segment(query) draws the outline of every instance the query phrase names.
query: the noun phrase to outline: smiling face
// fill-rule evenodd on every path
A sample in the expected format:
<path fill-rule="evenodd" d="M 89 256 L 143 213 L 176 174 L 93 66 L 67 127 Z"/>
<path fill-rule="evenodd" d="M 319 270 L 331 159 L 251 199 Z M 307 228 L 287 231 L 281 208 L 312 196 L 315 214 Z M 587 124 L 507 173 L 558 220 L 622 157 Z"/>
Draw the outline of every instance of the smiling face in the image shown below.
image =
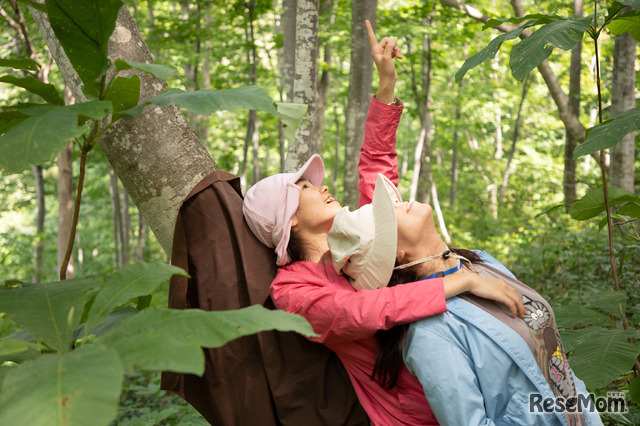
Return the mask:
<path fill-rule="evenodd" d="M 314 234 L 327 233 L 331 226 L 336 215 L 341 209 L 340 203 L 334 199 L 328 190 L 328 186 L 314 186 L 307 179 L 302 179 L 296 183 L 300 188 L 300 196 L 297 210 L 292 222 L 292 227 L 296 227 L 296 232 L 301 232 Z"/>

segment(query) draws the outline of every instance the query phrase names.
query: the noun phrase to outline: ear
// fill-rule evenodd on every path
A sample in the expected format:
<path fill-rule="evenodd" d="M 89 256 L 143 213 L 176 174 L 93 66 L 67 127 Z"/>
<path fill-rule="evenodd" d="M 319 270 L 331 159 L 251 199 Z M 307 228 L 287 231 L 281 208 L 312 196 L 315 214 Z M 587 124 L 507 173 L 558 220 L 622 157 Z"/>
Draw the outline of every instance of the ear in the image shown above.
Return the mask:
<path fill-rule="evenodd" d="M 298 225 L 299 219 L 298 220 L 297 215 L 294 215 L 292 219 L 291 226 L 292 228 Z"/>
<path fill-rule="evenodd" d="M 402 264 L 402 262 L 404 259 L 406 255 L 406 252 L 403 250 L 398 250 L 396 255 L 396 259 L 398 263 L 398 264 Z"/>

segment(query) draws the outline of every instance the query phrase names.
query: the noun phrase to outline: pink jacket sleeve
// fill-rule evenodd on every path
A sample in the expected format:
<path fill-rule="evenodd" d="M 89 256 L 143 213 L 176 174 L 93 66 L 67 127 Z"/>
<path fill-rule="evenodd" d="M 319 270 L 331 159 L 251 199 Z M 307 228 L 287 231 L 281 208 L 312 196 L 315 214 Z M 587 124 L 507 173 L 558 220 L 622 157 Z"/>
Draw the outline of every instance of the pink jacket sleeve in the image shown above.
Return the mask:
<path fill-rule="evenodd" d="M 364 141 L 362 145 L 358 169 L 359 173 L 358 188 L 360 192 L 360 206 L 370 203 L 375 185 L 377 173 L 382 173 L 398 186 L 398 169 L 397 154 L 395 149 L 396 137 L 396 132 L 403 109 L 403 105 L 390 106 L 378 101 L 372 96 L 368 112 L 365 129 Z"/>
<path fill-rule="evenodd" d="M 377 330 L 390 328 L 396 325 L 408 323 L 446 311 L 443 280 L 440 278 L 374 290 L 363 290 L 357 291 L 351 287 L 346 279 L 339 282 L 322 285 L 286 282 L 276 279 L 271 287 L 271 296 L 277 308 L 301 315 L 307 319 L 316 333 L 322 336 L 310 339 L 325 344 L 333 344 L 357 340 L 373 336 Z"/>

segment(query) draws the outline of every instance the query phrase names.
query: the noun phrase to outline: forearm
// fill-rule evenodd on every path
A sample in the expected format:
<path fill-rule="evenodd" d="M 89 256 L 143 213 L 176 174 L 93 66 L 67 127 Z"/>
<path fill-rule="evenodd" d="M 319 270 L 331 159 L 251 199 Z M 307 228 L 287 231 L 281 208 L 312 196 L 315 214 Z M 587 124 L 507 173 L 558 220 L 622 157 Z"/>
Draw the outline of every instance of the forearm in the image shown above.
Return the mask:
<path fill-rule="evenodd" d="M 381 78 L 376 94 L 376 99 L 380 102 L 389 105 L 395 101 L 395 86 L 397 78 Z"/>

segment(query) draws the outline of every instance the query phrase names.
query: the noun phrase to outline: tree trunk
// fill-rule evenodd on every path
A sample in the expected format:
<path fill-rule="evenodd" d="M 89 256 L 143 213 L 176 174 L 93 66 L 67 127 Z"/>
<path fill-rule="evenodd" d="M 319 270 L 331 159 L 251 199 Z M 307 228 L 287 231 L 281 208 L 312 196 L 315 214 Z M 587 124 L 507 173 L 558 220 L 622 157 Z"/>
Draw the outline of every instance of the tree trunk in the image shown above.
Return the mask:
<path fill-rule="evenodd" d="M 456 203 L 457 188 L 458 180 L 458 164 L 459 132 L 461 113 L 461 99 L 460 94 L 463 83 L 463 79 L 458 83 L 455 110 L 455 121 L 453 133 L 452 162 L 451 160 L 451 178 L 449 200 L 449 207 L 453 208 Z M 465 43 L 463 50 L 463 61 L 467 59 L 468 53 L 468 49 Z"/>
<path fill-rule="evenodd" d="M 371 89 L 373 73 L 373 64 L 364 21 L 368 19 L 375 30 L 375 24 L 377 0 L 352 0 L 352 13 L 350 71 L 345 127 L 345 140 L 343 196 L 343 205 L 356 209 L 359 204 L 359 192 L 357 187 L 358 177 L 357 169 L 359 158 L 360 147 L 364 138 L 364 130 L 369 102 L 371 97 Z"/>
<path fill-rule="evenodd" d="M 294 97 L 294 85 L 296 57 L 296 24 L 297 8 L 296 6 L 297 0 L 282 0 L 282 5 L 283 9 L 282 16 L 283 44 L 282 55 L 280 55 L 281 61 L 279 61 L 281 75 L 284 80 L 285 92 L 287 102 L 292 102 Z"/>
<path fill-rule="evenodd" d="M 34 250 L 34 265 L 33 282 L 39 283 L 43 277 L 43 263 L 44 241 L 44 228 L 45 214 L 44 183 L 41 166 L 33 166 L 33 170 L 35 179 L 35 184 L 37 205 L 36 226 L 36 234 Z"/>
<path fill-rule="evenodd" d="M 636 42 L 628 32 L 615 37 L 613 73 L 611 116 L 615 117 L 636 106 L 635 97 L 635 80 Z M 635 138 L 636 132 L 632 132 L 624 137 L 619 143 L 610 149 L 610 177 L 611 185 L 635 193 L 634 171 L 635 151 Z"/>
<path fill-rule="evenodd" d="M 308 108 L 307 113 L 295 135 L 295 141 L 293 145 L 288 146 L 285 164 L 285 171 L 290 172 L 297 170 L 305 163 L 314 152 L 314 144 L 312 140 L 316 107 L 316 94 L 318 38 L 318 0 L 298 0 L 296 7 L 297 14 L 296 23 L 295 70 L 293 93 L 293 102 L 306 104 Z"/>
<path fill-rule="evenodd" d="M 173 105 L 168 107 L 149 106 L 138 116 L 129 120 L 120 120 L 99 139 L 100 146 L 119 177 L 167 254 L 171 253 L 173 231 L 178 210 L 184 198 L 201 179 L 215 169 L 216 165 L 189 126 L 179 108 Z M 112 60 L 119 58 L 140 62 L 153 63 L 152 58 L 138 28 L 124 6 L 120 11 L 114 33 L 110 40 L 108 55 Z M 81 90 L 81 83 L 50 27 L 46 14 L 31 9 L 34 18 L 64 78 L 78 101 L 87 101 Z M 136 72 L 141 80 L 141 102 L 167 88 L 166 82 L 144 73 Z"/>
<path fill-rule="evenodd" d="M 246 58 L 247 62 L 251 67 L 248 74 L 248 81 L 249 85 L 255 84 L 257 73 L 257 54 L 253 27 L 254 21 L 254 17 L 255 3 L 252 1 L 247 4 L 248 10 L 248 27 L 245 27 L 245 36 L 247 44 L 251 48 L 246 53 Z M 242 187 L 247 189 L 247 170 L 249 147 L 255 144 L 257 137 L 257 110 L 250 110 L 248 114 L 247 127 L 244 144 L 242 168 L 240 176 Z M 256 183 L 256 172 L 259 176 L 259 166 L 257 163 L 257 147 L 252 150 L 254 170 L 252 183 Z"/>
<path fill-rule="evenodd" d="M 576 186 L 576 169 L 577 161 L 573 158 L 573 154 L 578 142 L 567 129 L 565 135 L 564 171 L 563 180 L 564 203 L 568 203 L 573 200 L 577 199 Z M 572 113 L 579 117 L 580 110 L 581 80 L 580 82 L 582 64 L 581 59 L 582 43 L 580 40 L 571 51 L 569 94 L 569 107 Z M 573 13 L 575 18 L 579 18 L 583 16 L 583 0 L 574 0 Z M 570 207 L 568 204 L 565 208 L 568 213 Z"/>
<path fill-rule="evenodd" d="M 115 254 L 115 267 L 120 270 L 123 266 L 123 228 L 121 218 L 122 217 L 121 210 L 120 196 L 118 186 L 118 179 L 112 167 L 109 168 L 111 194 L 112 198 L 113 222 L 114 222 L 113 231 Z"/>
<path fill-rule="evenodd" d="M 57 160 L 58 170 L 57 186 L 58 204 L 58 232 L 57 255 L 57 271 L 60 271 L 70 237 L 73 208 L 74 193 L 73 188 L 72 155 L 73 141 L 70 141 L 66 148 L 58 154 Z M 64 96 L 65 94 L 65 105 L 72 105 L 75 101 L 68 86 L 65 85 Z M 74 278 L 75 274 L 72 255 L 69 261 L 66 273 L 67 278 Z"/>
<path fill-rule="evenodd" d="M 131 227 L 131 220 L 129 212 L 129 197 L 128 193 L 124 187 L 122 190 L 122 219 L 123 235 L 122 239 L 123 249 L 122 254 L 123 252 L 123 267 L 126 267 L 130 265 L 130 258 L 132 230 Z"/>
<path fill-rule="evenodd" d="M 330 66 L 332 61 L 333 47 L 331 42 L 327 41 L 324 48 L 324 52 L 323 69 L 321 77 L 318 83 L 316 101 L 316 111 L 314 121 L 314 125 L 311 140 L 314 144 L 313 151 L 319 153 L 323 153 L 324 127 L 326 106 L 331 82 L 331 73 Z M 323 14 L 329 13 L 329 27 L 333 29 L 335 22 L 338 0 L 326 0 L 322 3 L 320 13 Z"/>

